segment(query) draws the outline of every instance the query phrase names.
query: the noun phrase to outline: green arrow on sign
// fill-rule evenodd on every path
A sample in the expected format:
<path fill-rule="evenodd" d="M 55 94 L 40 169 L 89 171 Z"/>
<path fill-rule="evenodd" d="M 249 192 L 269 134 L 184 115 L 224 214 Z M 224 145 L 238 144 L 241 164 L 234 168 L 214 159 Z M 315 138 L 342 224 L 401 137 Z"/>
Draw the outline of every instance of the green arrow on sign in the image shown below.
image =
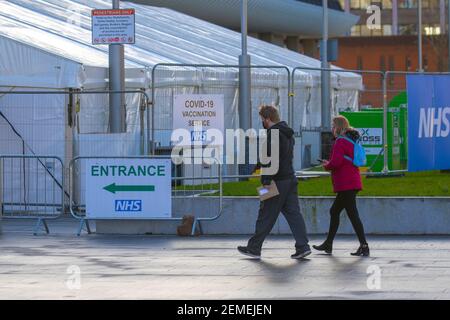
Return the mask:
<path fill-rule="evenodd" d="M 109 185 L 104 187 L 103 189 L 110 192 L 115 194 L 117 192 L 151 192 L 155 191 L 155 186 L 153 185 L 117 185 L 113 183 Z"/>

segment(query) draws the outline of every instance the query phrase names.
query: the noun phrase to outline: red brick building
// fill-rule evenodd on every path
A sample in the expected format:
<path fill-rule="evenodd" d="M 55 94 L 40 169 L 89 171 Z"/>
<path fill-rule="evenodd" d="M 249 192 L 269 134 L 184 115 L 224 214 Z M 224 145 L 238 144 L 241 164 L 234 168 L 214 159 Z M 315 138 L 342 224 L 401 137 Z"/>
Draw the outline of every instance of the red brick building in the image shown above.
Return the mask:
<path fill-rule="evenodd" d="M 418 70 L 418 55 L 417 36 L 411 35 L 400 35 L 396 36 L 347 37 L 339 39 L 339 55 L 338 59 L 334 64 L 343 68 L 361 70 L 406 71 L 414 72 Z M 448 70 L 448 66 L 447 57 L 448 53 L 446 35 L 439 36 L 424 36 L 423 41 L 423 69 L 430 72 L 443 71 Z M 362 105 L 370 105 L 376 107 L 382 106 L 382 84 L 380 76 L 364 74 L 364 83 L 366 91 L 362 94 L 361 99 Z M 387 84 L 388 94 L 388 99 L 390 99 L 397 93 L 406 88 L 405 77 L 400 75 L 396 75 L 388 78 Z"/>

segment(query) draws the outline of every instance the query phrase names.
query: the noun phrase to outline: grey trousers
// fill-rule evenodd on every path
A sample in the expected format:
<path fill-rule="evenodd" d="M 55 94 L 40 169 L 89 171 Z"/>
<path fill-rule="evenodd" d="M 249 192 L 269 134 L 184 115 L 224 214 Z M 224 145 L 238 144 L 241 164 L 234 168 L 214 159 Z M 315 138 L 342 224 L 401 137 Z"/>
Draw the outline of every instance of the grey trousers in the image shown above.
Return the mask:
<path fill-rule="evenodd" d="M 247 246 L 250 250 L 256 253 L 260 253 L 264 240 L 271 231 L 278 218 L 280 212 L 282 212 L 286 219 L 289 225 L 293 235 L 296 241 L 295 245 L 296 249 L 303 250 L 309 249 L 308 241 L 304 219 L 300 212 L 297 187 L 298 183 L 297 179 L 295 177 L 285 180 L 275 181 L 280 194 L 277 196 L 264 201 L 260 202 L 260 206 L 258 218 L 256 222 L 255 234 L 250 239 Z"/>

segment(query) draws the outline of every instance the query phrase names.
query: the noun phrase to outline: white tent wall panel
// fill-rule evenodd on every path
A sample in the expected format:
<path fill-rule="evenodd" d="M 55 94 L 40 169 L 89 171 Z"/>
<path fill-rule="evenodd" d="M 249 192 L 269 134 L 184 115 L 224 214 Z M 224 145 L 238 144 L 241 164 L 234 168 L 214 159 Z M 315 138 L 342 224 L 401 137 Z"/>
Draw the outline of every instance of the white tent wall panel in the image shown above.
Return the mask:
<path fill-rule="evenodd" d="M 8 94 L 0 96 L 0 109 L 3 114 L 13 126 L 13 130 L 4 118 L 0 119 L 0 149 L 2 155 L 15 155 L 20 154 L 29 155 L 46 155 L 59 157 L 63 162 L 66 155 L 65 149 L 66 121 L 66 96 L 58 94 L 49 95 L 33 94 L 20 95 L 16 94 Z M 61 183 L 61 165 L 56 161 L 42 159 L 43 164 L 34 159 L 21 161 L 15 160 L 4 166 L 4 198 L 5 202 L 11 201 L 16 202 L 20 200 L 27 203 L 50 203 L 55 204 L 60 203 L 61 192 L 54 179 Z M 26 89 L 31 92 L 39 89 Z M 47 173 L 45 167 L 50 171 L 51 175 Z M 26 187 L 24 187 L 24 179 L 26 179 Z M 19 134 L 21 139 L 14 131 Z M 23 149 L 23 140 L 25 145 Z"/>
<path fill-rule="evenodd" d="M 57 156 L 63 158 L 65 154 L 64 150 L 66 117 L 66 96 L 62 94 L 7 94 L 0 97 L 0 109 L 3 113 L 26 142 L 26 154 L 51 155 Z M 10 146 L 5 149 L 1 149 L 3 154 L 10 154 L 8 149 L 15 146 Z M 31 89 L 26 89 L 29 91 L 34 91 Z M 3 136 L 0 136 L 1 141 Z M 39 89 L 33 90 L 38 91 Z"/>
<path fill-rule="evenodd" d="M 47 88 L 79 87 L 84 78 L 82 65 L 72 61 L 40 50 L 26 44 L 21 43 L 5 37 L 0 36 L 0 86 L 13 86 L 24 87 Z"/>

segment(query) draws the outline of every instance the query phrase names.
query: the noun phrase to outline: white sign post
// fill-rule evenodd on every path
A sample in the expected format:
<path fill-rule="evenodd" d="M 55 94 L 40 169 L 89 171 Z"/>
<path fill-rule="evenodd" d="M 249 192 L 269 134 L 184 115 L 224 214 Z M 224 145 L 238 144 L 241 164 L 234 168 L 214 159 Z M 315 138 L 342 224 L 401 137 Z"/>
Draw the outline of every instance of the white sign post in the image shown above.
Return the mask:
<path fill-rule="evenodd" d="M 224 95 L 183 94 L 183 95 L 174 95 L 173 112 L 173 129 L 184 129 L 189 131 L 191 139 L 191 142 L 204 143 L 206 142 L 206 131 L 209 129 L 215 129 L 221 131 L 224 135 Z M 201 127 L 201 131 L 197 130 Z"/>
<path fill-rule="evenodd" d="M 88 159 L 86 163 L 86 214 L 88 219 L 133 219 L 166 218 L 171 217 L 171 159 Z"/>
<path fill-rule="evenodd" d="M 91 16 L 92 20 L 92 44 L 96 45 L 123 44 L 135 44 L 135 9 L 94 9 Z"/>

